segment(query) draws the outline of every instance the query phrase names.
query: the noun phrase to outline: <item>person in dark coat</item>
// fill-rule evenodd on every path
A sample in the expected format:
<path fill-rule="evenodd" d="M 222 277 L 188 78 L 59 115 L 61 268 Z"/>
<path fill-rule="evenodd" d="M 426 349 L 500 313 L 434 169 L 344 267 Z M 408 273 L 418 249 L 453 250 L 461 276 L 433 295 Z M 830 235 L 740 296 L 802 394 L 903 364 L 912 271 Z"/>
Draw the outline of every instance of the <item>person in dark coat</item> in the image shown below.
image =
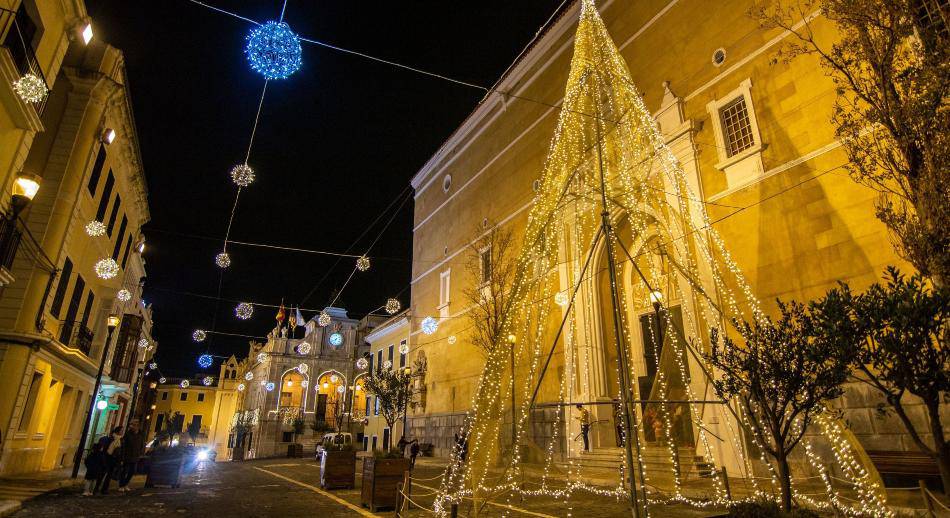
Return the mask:
<path fill-rule="evenodd" d="M 101 445 L 97 442 L 92 448 L 85 458 L 84 463 L 86 469 L 85 474 L 84 490 L 81 496 L 92 496 L 105 465 L 105 460 Z"/>
<path fill-rule="evenodd" d="M 417 439 L 413 439 L 410 443 L 409 454 L 410 452 L 410 463 L 409 468 L 411 472 L 414 467 L 415 461 L 420 451 L 420 447 Z"/>
<path fill-rule="evenodd" d="M 144 451 L 145 438 L 143 433 L 140 429 L 139 421 L 136 419 L 131 422 L 126 432 L 122 437 L 121 444 L 118 450 L 118 461 L 120 464 L 118 480 L 119 484 L 119 491 L 124 492 L 129 491 L 128 485 L 135 473 L 137 464 Z"/>
<path fill-rule="evenodd" d="M 117 463 L 117 451 L 121 440 L 122 430 L 122 426 L 115 426 L 109 434 L 100 438 L 98 442 L 104 454 L 104 466 L 95 488 L 103 495 L 107 494 L 111 480 L 115 474 L 115 470 Z"/>

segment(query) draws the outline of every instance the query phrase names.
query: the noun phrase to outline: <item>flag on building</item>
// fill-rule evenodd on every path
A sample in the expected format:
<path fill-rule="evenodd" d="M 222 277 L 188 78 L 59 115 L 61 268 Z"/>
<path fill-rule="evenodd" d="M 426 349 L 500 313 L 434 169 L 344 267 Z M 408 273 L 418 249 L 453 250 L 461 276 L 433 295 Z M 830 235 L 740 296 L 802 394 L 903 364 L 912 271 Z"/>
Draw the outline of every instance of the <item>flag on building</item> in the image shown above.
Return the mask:
<path fill-rule="evenodd" d="M 278 326 L 282 324 L 286 316 L 285 308 L 283 304 L 281 304 L 278 311 L 276 316 L 275 317 L 278 323 Z"/>

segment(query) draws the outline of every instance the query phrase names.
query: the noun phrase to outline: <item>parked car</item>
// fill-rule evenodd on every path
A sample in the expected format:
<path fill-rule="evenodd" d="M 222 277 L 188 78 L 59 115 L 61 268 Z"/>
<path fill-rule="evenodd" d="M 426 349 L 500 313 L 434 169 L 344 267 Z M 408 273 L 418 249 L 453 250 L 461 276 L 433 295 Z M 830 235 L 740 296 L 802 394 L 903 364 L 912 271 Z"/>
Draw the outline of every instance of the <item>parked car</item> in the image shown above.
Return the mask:
<path fill-rule="evenodd" d="M 351 446 L 353 443 L 352 433 L 332 432 L 334 433 L 328 433 L 324 435 L 321 441 L 317 446 L 316 451 L 317 460 L 319 460 L 323 450 L 333 448 L 338 448 L 342 446 Z"/>

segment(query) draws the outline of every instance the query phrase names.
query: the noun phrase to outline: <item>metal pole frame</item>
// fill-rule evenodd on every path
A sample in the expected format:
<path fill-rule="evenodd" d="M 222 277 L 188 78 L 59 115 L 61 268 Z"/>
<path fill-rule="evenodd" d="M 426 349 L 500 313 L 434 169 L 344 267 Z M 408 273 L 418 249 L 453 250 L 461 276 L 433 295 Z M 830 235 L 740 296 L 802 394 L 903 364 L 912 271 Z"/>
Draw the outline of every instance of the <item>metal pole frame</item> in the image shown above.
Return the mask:
<path fill-rule="evenodd" d="M 71 474 L 71 478 L 77 478 L 80 464 L 82 459 L 93 413 L 95 411 L 105 362 L 109 352 L 115 327 L 110 326 L 103 349 L 100 361 L 89 408 L 84 421 L 83 429 L 80 435 L 80 440 L 74 456 L 74 462 Z"/>

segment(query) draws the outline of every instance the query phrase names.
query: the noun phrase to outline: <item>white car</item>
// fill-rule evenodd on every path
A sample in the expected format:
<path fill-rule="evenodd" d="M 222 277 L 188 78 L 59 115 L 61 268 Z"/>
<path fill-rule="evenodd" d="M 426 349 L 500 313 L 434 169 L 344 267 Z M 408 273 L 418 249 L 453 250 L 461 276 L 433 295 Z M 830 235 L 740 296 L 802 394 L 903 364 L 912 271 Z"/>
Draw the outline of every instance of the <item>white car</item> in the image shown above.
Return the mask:
<path fill-rule="evenodd" d="M 318 458 L 321 456 L 322 452 L 326 449 L 338 448 L 342 446 L 352 446 L 353 442 L 352 433 L 347 433 L 336 432 L 324 434 L 320 444 L 317 445 L 316 450 L 316 454 Z"/>

